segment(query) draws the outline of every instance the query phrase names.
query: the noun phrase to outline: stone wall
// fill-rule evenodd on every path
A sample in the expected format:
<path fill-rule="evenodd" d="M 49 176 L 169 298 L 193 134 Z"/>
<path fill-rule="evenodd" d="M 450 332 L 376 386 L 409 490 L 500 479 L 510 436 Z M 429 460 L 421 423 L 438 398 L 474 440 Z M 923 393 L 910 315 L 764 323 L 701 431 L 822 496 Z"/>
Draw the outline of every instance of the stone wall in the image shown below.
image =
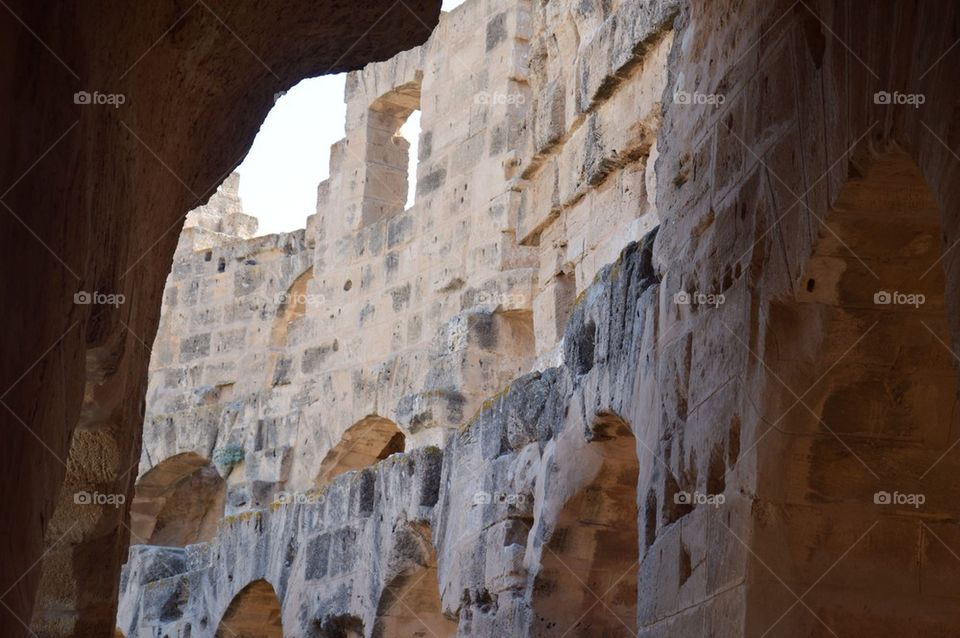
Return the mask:
<path fill-rule="evenodd" d="M 597 517 L 599 511 L 636 536 L 636 445 L 630 423 L 642 422 L 639 371 L 633 369 L 633 353 L 651 349 L 656 287 L 651 262 L 652 234 L 643 246 L 629 245 L 617 263 L 602 270 L 575 310 L 566 330 L 565 365 L 519 377 L 464 427 L 453 433 L 443 451 L 431 446 L 389 458 L 369 468 L 344 474 L 320 489 L 290 493 L 265 508 L 226 517 L 213 541 L 175 548 L 134 545 L 123 575 L 119 627 L 127 635 L 211 636 L 232 629 L 223 614 L 234 597 L 252 582 L 267 580 L 276 592 L 284 635 L 341 636 L 339 623 L 352 618 L 358 635 L 373 635 L 400 576 L 419 578 L 429 574 L 440 597 L 435 606 L 411 609 L 416 618 L 445 617 L 444 635 L 553 635 L 538 625 L 537 612 L 545 577 L 539 567 L 544 554 L 569 550 L 547 548 L 562 513 L 583 489 L 612 475 L 623 496 L 590 503 L 581 516 Z M 605 624 L 611 635 L 629 635 L 636 626 L 636 560 L 623 562 L 624 552 L 635 555 L 637 543 L 611 543 L 604 550 L 601 537 L 588 542 L 586 560 L 600 561 L 604 551 L 613 553 L 616 573 L 606 585 L 622 583 L 617 604 L 626 609 L 620 621 Z M 572 603 L 588 609 L 595 600 L 578 596 Z M 590 630 L 585 621 L 578 631 Z"/>
<path fill-rule="evenodd" d="M 960 340 L 955 289 L 958 193 L 954 83 L 960 57 L 950 54 L 959 18 L 953 5 L 880 2 L 858 7 L 837 3 L 472 3 L 448 14 L 425 46 L 350 76 L 346 139 L 334 147 L 331 178 L 319 188 L 318 213 L 288 251 L 286 236 L 230 241 L 244 261 L 265 247 L 264 292 L 313 294 L 317 305 L 289 311 L 266 301 L 260 329 L 283 316 L 288 341 L 274 355 L 300 357 L 288 389 L 266 390 L 265 335 L 251 345 L 239 416 L 197 379 L 163 392 L 173 406 L 203 389 L 194 405 L 172 410 L 151 399 L 143 474 L 186 452 L 209 460 L 233 431 L 244 458 L 227 473 L 228 508 L 254 510 L 226 517 L 215 537 L 184 549 L 134 548 L 127 567 L 119 625 L 128 634 L 210 635 L 239 618 L 247 595 L 263 601 L 246 612 L 279 631 L 314 636 L 378 635 L 419 615 L 393 613 L 416 577 L 429 575 L 431 590 L 410 595 L 439 635 L 482 636 L 630 635 L 669 636 L 950 635 L 957 622 L 956 345 Z M 424 114 L 416 204 L 401 211 L 402 144 L 390 136 L 418 99 Z M 496 316 L 525 322 L 531 338 L 494 358 L 484 323 Z M 312 556 L 333 556 L 358 571 L 300 584 Z M 304 371 L 298 338 L 338 340 L 321 366 Z M 299 543 L 346 528 L 339 553 Z M 181 257 L 202 287 L 205 253 L 181 246 Z M 246 547 L 255 558 L 237 583 L 229 577 L 242 562 L 229 547 Z M 367 340 L 359 322 L 368 304 L 381 327 Z M 344 468 L 375 465 L 333 478 L 323 464 L 353 458 Z M 173 353 L 190 353 L 195 333 L 180 329 Z M 435 498 L 421 499 L 427 471 L 440 473 Z M 377 447 L 356 452 L 361 432 L 381 434 Z M 154 567 L 169 552 L 184 559 L 168 572 Z M 423 339 L 411 341 L 408 321 L 420 315 Z M 268 404 L 302 388 L 308 401 Z M 407 438 L 405 455 L 391 445 L 393 427 Z M 444 410 L 454 388 L 463 411 Z M 271 410 L 296 416 L 276 425 Z M 201 408 L 215 416 L 196 429 Z M 331 391 L 310 395 L 317 378 Z M 311 260 L 313 278 L 296 287 Z M 402 568 L 388 567 L 402 545 Z M 335 379 L 354 364 L 349 383 Z"/>
<path fill-rule="evenodd" d="M 687 516 L 661 511 L 653 547 L 641 560 L 641 580 L 652 584 L 640 622 L 648 636 L 697 635 L 708 627 L 738 635 L 948 635 L 956 621 L 957 535 L 947 522 L 957 518 L 956 427 L 957 261 L 951 257 L 958 230 L 954 111 L 956 87 L 945 79 L 956 73 L 960 57 L 945 54 L 955 38 L 956 6 L 890 2 L 859 4 L 774 2 L 756 5 L 753 12 L 721 3 L 694 3 L 683 13 L 668 66 L 673 99 L 660 130 L 657 206 L 662 222 L 654 257 L 662 278 L 658 383 L 660 391 L 654 464 L 648 489 L 662 508 L 675 482 L 683 490 L 727 494 L 724 508 L 697 507 Z M 920 307 L 884 300 L 893 292 L 927 295 Z M 926 498 L 920 508 L 888 498 L 886 494 Z"/>
<path fill-rule="evenodd" d="M 603 263 L 611 261 L 626 244 L 657 224 L 646 194 L 645 161 L 655 135 L 668 44 L 667 9 L 652 3 L 655 13 L 621 44 L 636 56 L 620 51 L 616 66 L 608 69 L 585 48 L 581 73 L 622 74 L 617 90 L 608 86 L 602 106 L 590 99 L 553 133 L 570 139 L 547 148 L 534 142 L 545 108 L 539 84 L 565 74 L 561 64 L 528 76 L 530 50 L 551 27 L 532 14 L 529 3 L 470 2 L 444 17 L 427 44 L 348 76 L 346 137 L 331 148 L 331 177 L 319 186 L 317 212 L 300 232 L 254 238 L 236 193 L 234 176 L 204 208 L 189 215 L 165 293 L 161 324 L 153 348 L 140 473 L 144 474 L 181 454 L 195 454 L 211 460 L 229 448 L 244 456 L 229 472 L 226 513 L 269 504 L 279 489 L 307 489 L 320 481 L 320 463 L 343 447 L 351 429 L 372 416 L 393 422 L 405 438 L 406 449 L 440 444 L 517 375 L 558 360 L 562 329 L 575 301 Z M 408 143 L 396 131 L 414 108 L 423 108 L 415 205 L 404 211 Z M 645 122 L 630 133 L 599 121 L 622 122 L 639 107 Z M 562 215 L 543 210 L 534 232 L 530 215 L 541 199 L 558 201 Z M 563 176 L 563 194 L 541 194 L 546 174 Z M 593 11 L 566 20 L 588 20 L 599 39 L 607 36 Z M 599 168 L 584 177 L 586 153 Z M 630 227 L 630 233 L 611 232 L 618 224 Z M 614 10 L 608 21 L 624 18 Z"/>

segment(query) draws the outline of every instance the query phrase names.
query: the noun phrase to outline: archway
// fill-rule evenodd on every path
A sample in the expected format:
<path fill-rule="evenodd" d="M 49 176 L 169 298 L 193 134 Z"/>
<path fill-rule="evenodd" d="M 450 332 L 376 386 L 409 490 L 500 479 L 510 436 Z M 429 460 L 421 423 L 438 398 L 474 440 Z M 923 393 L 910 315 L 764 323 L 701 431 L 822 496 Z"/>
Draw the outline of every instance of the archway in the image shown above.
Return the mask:
<path fill-rule="evenodd" d="M 763 347 L 770 376 L 763 400 L 764 429 L 752 445 L 758 450 L 758 476 L 778 476 L 778 481 L 758 481 L 755 498 L 778 514 L 753 529 L 755 555 L 779 573 L 775 576 L 761 566 L 751 595 L 767 605 L 750 605 L 749 633 L 825 633 L 850 634 L 862 630 L 864 601 L 877 598 L 878 592 L 896 591 L 884 613 L 910 619 L 886 626 L 891 635 L 918 632 L 940 625 L 926 609 L 933 603 L 915 583 L 936 551 L 945 551 L 935 537 L 943 537 L 939 521 L 955 515 L 946 504 L 954 501 L 958 456 L 949 453 L 956 440 L 958 423 L 957 378 L 946 309 L 941 215 L 937 203 L 911 157 L 896 147 L 855 166 L 840 192 L 791 298 L 773 302 Z M 818 548 L 818 557 L 790 562 L 788 576 L 779 575 L 784 548 Z M 795 591 L 807 591 L 802 606 L 783 601 L 783 577 Z M 880 540 L 894 537 L 915 538 L 915 549 Z"/>
<path fill-rule="evenodd" d="M 541 555 L 541 565 L 534 584 L 533 596 L 534 622 L 532 635 L 544 638 L 564 635 L 571 638 L 636 636 L 638 532 L 636 488 L 639 470 L 634 436 L 629 426 L 617 416 L 605 412 L 595 419 L 592 441 L 580 450 L 584 457 L 576 461 L 594 467 L 593 478 L 565 503 Z"/>
<path fill-rule="evenodd" d="M 169 458 L 149 470 L 137 484 L 131 510 L 131 543 L 170 546 L 181 546 L 211 540 L 216 532 L 218 523 L 223 514 L 226 489 L 226 483 L 209 461 L 194 453 L 184 453 Z"/>
<path fill-rule="evenodd" d="M 389 638 L 395 636 L 418 638 L 446 638 L 456 634 L 458 623 L 443 615 L 437 575 L 436 552 L 430 540 L 429 526 L 410 526 L 406 531 L 410 539 L 404 539 L 404 546 L 414 545 L 418 547 L 419 563 L 411 565 L 395 576 L 383 590 L 378 606 L 377 615 L 372 634 L 372 638 Z"/>
<path fill-rule="evenodd" d="M 369 225 L 402 213 L 410 197 L 410 184 L 416 182 L 416 175 L 407 174 L 414 163 L 410 161 L 410 142 L 402 136 L 401 129 L 414 112 L 420 111 L 420 81 L 416 80 L 395 88 L 372 103 L 367 114 L 366 128 L 367 156 L 369 160 L 366 166 L 362 220 L 363 225 Z M 419 124 L 413 128 L 419 133 Z"/>
<path fill-rule="evenodd" d="M 281 605 L 272 586 L 265 580 L 260 579 L 249 584 L 234 597 L 223 616 L 215 634 L 216 638 L 283 638 L 281 616 Z"/>
<path fill-rule="evenodd" d="M 343 435 L 339 443 L 326 454 L 321 464 L 316 483 L 320 485 L 324 485 L 340 474 L 352 470 L 370 466 L 392 454 L 403 452 L 405 448 L 405 436 L 393 421 L 376 415 L 370 415 L 350 427 Z"/>

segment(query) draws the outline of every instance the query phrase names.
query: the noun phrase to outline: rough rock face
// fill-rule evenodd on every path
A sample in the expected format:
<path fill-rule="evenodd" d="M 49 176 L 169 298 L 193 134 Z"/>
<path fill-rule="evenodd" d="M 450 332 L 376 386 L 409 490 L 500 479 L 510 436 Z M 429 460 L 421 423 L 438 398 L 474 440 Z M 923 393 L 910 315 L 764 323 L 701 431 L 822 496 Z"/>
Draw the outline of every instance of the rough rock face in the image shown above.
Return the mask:
<path fill-rule="evenodd" d="M 215 464 L 226 477 L 227 508 L 254 509 L 226 518 L 217 533 L 183 549 L 135 547 L 128 562 L 119 623 L 128 632 L 209 635 L 236 622 L 307 635 L 408 635 L 417 631 L 468 636 L 669 636 L 950 635 L 960 620 L 957 517 L 957 265 L 956 94 L 958 13 L 955 5 L 879 2 L 855 8 L 829 3 L 504 3 L 471 3 L 446 17 L 425 47 L 350 76 L 347 139 L 333 149 L 340 164 L 319 191 L 318 211 L 302 235 L 314 272 L 304 289 L 340 305 L 345 281 L 372 281 L 369 297 L 331 317 L 337 336 L 356 329 L 366 303 L 391 310 L 391 342 L 354 370 L 357 387 L 334 393 L 338 412 L 299 423 L 312 401 L 330 401 L 308 387 L 309 380 L 352 368 L 353 355 L 340 353 L 303 366 L 326 331 L 279 304 L 262 306 L 288 335 L 276 354 L 291 357 L 290 376 L 265 373 L 242 397 L 254 396 L 270 379 L 291 378 L 291 386 L 235 419 L 203 380 L 220 364 L 209 352 L 188 387 L 158 390 L 142 473 Z M 470 359 L 442 374 L 476 411 L 425 422 L 404 419 L 404 397 L 432 387 L 417 373 L 456 349 L 425 346 L 400 328 L 420 301 L 438 306 L 429 317 L 440 336 L 460 312 L 478 311 L 467 291 L 493 275 L 534 266 L 531 297 L 508 309 L 528 312 L 534 336 L 530 370 L 484 400 L 488 380 L 512 372 L 517 360 L 479 379 Z M 419 99 L 424 124 L 415 216 L 398 206 L 403 147 L 392 134 Z M 394 260 L 376 239 L 392 225 L 414 224 L 398 258 L 417 260 L 433 287 L 411 280 L 411 297 L 394 307 L 387 272 Z M 308 268 L 299 244 L 277 236 L 236 243 L 298 262 L 300 270 L 270 262 L 267 291 L 297 291 L 295 274 Z M 396 383 L 362 377 L 404 346 L 415 356 Z M 199 324 L 179 334 L 165 367 L 180 368 L 203 345 Z M 210 282 L 201 250 L 180 252 L 191 275 L 170 285 Z M 201 408 L 217 416 L 201 429 L 190 426 Z M 238 547 L 257 557 L 250 567 L 227 549 Z M 156 563 L 170 552 L 181 561 L 165 572 Z M 411 443 L 401 456 L 391 436 L 398 431 Z M 173 489 L 192 474 L 172 471 Z M 377 395 L 376 411 L 355 398 Z M 437 492 L 423 488 L 439 472 Z"/>
<path fill-rule="evenodd" d="M 214 206 L 181 245 L 169 287 L 178 290 L 154 356 L 144 455 L 132 523 L 150 537 L 128 554 L 118 623 L 126 635 L 215 635 L 255 626 L 264 635 L 353 636 L 363 635 L 670 636 L 951 635 L 960 621 L 957 457 L 958 221 L 956 108 L 960 19 L 956 4 L 883 1 L 854 6 L 835 3 L 497 2 L 469 2 L 446 18 L 424 46 L 349 76 L 347 138 L 334 147 L 331 178 L 318 191 L 318 212 L 300 233 L 249 239 L 235 203 Z M 521 358 L 532 370 L 485 400 L 482 394 L 518 361 L 500 367 L 465 357 L 423 375 L 464 340 L 432 341 L 463 313 L 490 312 L 528 312 L 534 346 Z M 414 216 L 403 210 L 405 147 L 393 133 L 419 103 L 424 127 Z M 481 308 L 465 291 L 522 269 L 535 269 L 530 297 Z M 477 412 L 408 411 L 408 396 L 434 397 L 438 378 L 455 388 Z M 318 350 L 331 336 L 358 339 L 365 315 L 385 323 L 370 335 L 372 352 Z M 246 363 L 216 350 L 229 342 L 227 313 L 245 310 L 252 332 L 229 347 L 253 353 Z M 172 524 L 167 505 L 192 486 L 207 486 L 203 507 Z M 323 294 L 322 307 L 286 305 L 276 295 Z M 206 523 L 222 492 L 229 511 L 215 533 Z M 191 287 L 216 293 L 189 303 Z M 405 366 L 382 368 L 396 350 Z M 408 329 L 416 314 L 431 331 Z M 267 296 L 247 306 L 246 290 Z M 308 385 L 329 377 L 328 393 Z"/>
<path fill-rule="evenodd" d="M 203 208 L 188 216 L 165 292 L 161 324 L 153 347 L 139 482 L 131 513 L 133 542 L 162 546 L 220 542 L 206 523 L 212 517 L 237 517 L 305 499 L 343 472 L 368 466 L 399 451 L 442 445 L 497 393 L 523 374 L 565 360 L 562 330 L 598 269 L 657 224 L 648 185 L 656 184 L 648 159 L 659 121 L 674 4 L 650 3 L 641 20 L 616 44 L 617 61 L 599 57 L 590 73 L 621 74 L 606 85 L 604 100 L 569 101 L 578 119 L 565 126 L 569 141 L 538 147 L 531 125 L 549 105 L 539 99 L 540 87 L 566 71 L 549 51 L 549 29 L 581 20 L 580 31 L 602 38 L 611 22 L 633 16 L 637 6 L 583 8 L 584 16 L 535 14 L 525 2 L 469 3 L 446 15 L 425 45 L 348 76 L 346 137 L 331 148 L 331 177 L 319 186 L 317 210 L 301 232 L 250 238 L 232 180 Z M 270 600 L 266 586 L 246 584 L 265 578 L 283 604 L 284 628 L 323 625 L 328 602 L 298 613 L 301 581 L 287 587 L 272 571 L 247 580 L 217 607 L 184 599 L 183 617 L 164 616 L 165 602 L 146 593 L 159 587 L 135 580 L 125 590 L 119 624 L 128 632 L 186 632 L 208 615 L 207 632 L 254 616 L 246 600 Z M 373 593 L 340 614 L 359 620 L 367 633 L 422 631 L 417 619 L 429 614 L 450 634 L 463 601 L 442 599 L 435 579 L 425 588 L 418 575 L 390 574 Z M 422 127 L 414 206 L 404 211 L 409 145 L 396 133 L 408 115 L 419 107 Z M 635 508 L 633 481 L 616 479 L 617 497 L 617 515 Z M 592 337 L 582 333 L 574 341 L 583 368 Z M 405 616 L 400 613 L 414 599 L 430 607 Z M 628 533 L 615 546 L 636 547 L 636 532 Z M 489 60 L 482 73 L 462 73 L 480 60 Z M 551 63 L 529 66 L 531 49 Z M 543 194 L 563 209 L 542 208 Z M 632 603 L 621 614 L 635 626 Z M 209 561 L 214 574 L 231 567 Z M 598 92 L 571 84 L 565 91 Z M 205 600 L 208 584 L 192 591 Z"/>
<path fill-rule="evenodd" d="M 308 1 L 231 3 L 212 0 L 200 2 L 6 3 L 1 18 L 4 153 L 0 165 L 0 235 L 3 239 L 1 303 L 6 312 L 0 383 L 3 442 L 2 497 L 6 510 L 0 530 L 1 635 L 25 635 L 29 623 L 42 635 L 104 635 L 112 631 L 117 577 L 127 547 L 126 507 L 75 508 L 75 492 L 132 495 L 149 351 L 159 316 L 161 293 L 184 213 L 202 203 L 244 155 L 275 94 L 306 76 L 352 69 L 422 43 L 438 19 L 439 1 L 341 3 Z M 33 622 L 34 599 L 40 581 L 40 555 L 45 555 L 47 579 Z"/>

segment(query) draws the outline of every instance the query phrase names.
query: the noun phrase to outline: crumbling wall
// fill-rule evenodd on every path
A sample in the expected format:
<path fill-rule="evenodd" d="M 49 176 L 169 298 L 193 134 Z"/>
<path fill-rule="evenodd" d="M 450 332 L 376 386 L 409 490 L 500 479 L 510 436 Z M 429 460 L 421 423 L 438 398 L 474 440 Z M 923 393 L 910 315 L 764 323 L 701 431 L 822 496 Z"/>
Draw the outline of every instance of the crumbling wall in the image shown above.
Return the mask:
<path fill-rule="evenodd" d="M 364 396 L 395 407 L 392 417 L 416 446 L 433 440 L 443 444 L 437 502 L 416 520 L 432 529 L 440 610 L 466 635 L 552 635 L 745 636 L 949 634 L 956 622 L 956 408 L 957 208 L 953 83 L 960 58 L 950 55 L 958 18 L 951 5 L 881 2 L 857 9 L 832 3 L 682 4 L 650 2 L 507 4 L 473 2 L 446 17 L 425 47 L 350 77 L 347 138 L 333 149 L 334 168 L 303 237 L 313 251 L 314 277 L 303 285 L 327 303 L 315 322 L 332 321 L 345 337 L 363 345 L 363 334 L 347 328 L 369 303 L 377 316 L 394 303 L 394 280 L 373 265 L 382 257 L 385 267 L 417 255 L 409 310 L 441 333 L 477 300 L 473 291 L 517 292 L 488 282 L 529 270 L 529 298 L 494 298 L 507 312 L 529 312 L 534 337 L 523 376 L 504 365 L 505 387 L 471 375 L 452 340 L 425 352 L 472 407 L 451 419 L 436 409 L 419 371 L 429 369 L 401 332 L 378 330 L 357 373 L 356 405 L 297 433 L 288 488 L 302 489 L 339 435 L 373 411 Z M 417 203 L 407 212 L 374 179 L 400 183 L 390 130 L 419 99 L 424 123 Z M 360 599 L 356 582 L 344 587 L 335 626 L 368 635 L 388 580 L 379 577 Z M 161 630 L 194 626 L 205 586 L 182 598 L 189 612 L 164 622 L 137 585 L 125 591 L 125 627 L 133 628 L 144 610 Z M 278 591 L 289 632 L 328 621 L 320 609 L 289 619 L 302 602 Z M 377 296 L 345 304 L 342 263 L 354 288 L 368 266 Z M 586 519 L 597 529 L 614 520 L 619 533 L 600 537 L 570 527 Z M 389 230 L 406 224 L 417 230 L 391 255 Z M 396 349 L 405 367 L 385 385 L 382 365 Z M 197 571 L 229 569 L 233 560 L 215 552 Z M 356 150 L 372 147 L 387 170 L 373 170 Z M 465 99 L 480 89 L 505 93 L 480 106 Z M 458 68 L 455 51 L 472 58 L 482 49 L 486 64 Z M 563 565 L 584 585 L 576 597 L 562 597 L 570 588 Z M 384 521 L 416 518 L 383 503 Z M 322 525 L 339 526 L 345 515 L 324 509 Z M 410 457 L 408 453 L 377 464 L 375 474 Z M 486 148 L 500 164 L 471 163 Z M 308 307 L 289 326 L 312 325 Z M 332 485 L 346 485 L 364 472 L 341 475 Z M 273 537 L 273 553 L 297 536 Z M 610 549 L 618 552 L 623 572 L 611 569 Z M 208 547 L 231 542 L 225 527 Z M 616 480 L 597 482 L 605 468 L 615 468 Z M 327 374 L 352 356 L 339 351 Z M 896 38 L 878 36 L 879 25 L 889 25 Z M 611 612 L 597 619 L 588 605 Z"/>
<path fill-rule="evenodd" d="M 358 617 L 369 630 L 375 624 L 378 599 L 394 578 L 412 566 L 420 566 L 429 558 L 418 539 L 424 528 L 429 533 L 430 516 L 440 485 L 441 452 L 429 446 L 364 470 L 343 475 L 321 490 L 299 493 L 296 499 L 225 518 L 214 542 L 175 548 L 133 546 L 122 579 L 123 588 L 118 626 L 128 635 L 214 636 L 230 603 L 248 584 L 263 579 L 271 584 L 282 602 L 284 635 L 321 636 L 324 629 L 343 617 Z"/>
<path fill-rule="evenodd" d="M 652 3 L 652 14 L 602 56 L 586 44 L 576 58 L 538 67 L 527 62 L 534 43 L 543 48 L 545 35 L 561 25 L 586 31 L 577 21 L 598 22 L 591 37 L 599 42 L 630 7 L 556 14 L 526 2 L 469 3 L 446 15 L 426 44 L 348 76 L 346 137 L 331 147 L 331 176 L 318 187 L 317 210 L 302 231 L 254 239 L 231 178 L 205 208 L 189 216 L 165 293 L 163 316 L 151 362 L 141 474 L 172 456 L 189 452 L 211 459 L 228 451 L 243 457 L 222 470 L 228 477 L 227 513 L 268 504 L 279 489 L 305 489 L 319 480 L 318 465 L 354 425 L 370 415 L 395 422 L 405 437 L 407 449 L 436 443 L 476 413 L 484 400 L 530 369 L 559 361 L 563 326 L 574 303 L 601 265 L 657 222 L 645 193 L 646 163 L 658 122 L 671 6 Z M 585 78 L 608 77 L 603 100 L 590 98 L 558 124 L 560 135 L 571 140 L 548 148 L 534 144 L 543 103 L 542 86 L 573 64 Z M 404 211 L 408 144 L 396 131 L 417 107 L 422 111 L 415 204 Z M 562 260 L 570 275 L 563 317 L 555 313 L 557 245 L 568 241 L 576 244 Z M 539 180 L 559 164 L 564 170 L 563 195 L 540 193 Z M 554 198 L 559 204 L 547 219 L 532 224 L 529 211 Z M 642 124 L 626 124 L 639 107 Z M 627 235 L 610 230 L 625 223 L 632 229 Z"/>
<path fill-rule="evenodd" d="M 282 605 L 284 633 L 319 637 L 338 618 L 359 618 L 364 637 L 372 634 L 381 600 L 396 575 L 426 560 L 416 529 L 428 529 L 427 537 L 436 547 L 440 613 L 459 624 L 459 635 L 536 635 L 535 587 L 541 546 L 550 539 L 557 514 L 601 469 L 600 457 L 591 457 L 591 449 L 617 433 L 607 428 L 612 414 L 630 427 L 644 418 L 634 392 L 643 387 L 633 366 L 633 352 L 650 350 L 657 289 L 651 264 L 652 234 L 643 246 L 631 245 L 614 265 L 603 270 L 576 309 L 568 327 L 566 365 L 522 376 L 451 437 L 443 451 L 431 446 L 392 457 L 372 467 L 343 474 L 323 489 L 292 493 L 266 508 L 225 518 L 214 541 L 179 549 L 133 546 L 124 573 L 119 626 L 127 635 L 154 634 L 212 636 L 228 604 L 250 583 L 264 578 L 273 586 Z M 636 553 L 636 545 L 605 548 L 618 554 Z M 632 435 L 623 453 L 638 459 Z M 582 348 L 584 333 L 594 338 L 592 349 Z M 628 562 L 622 566 L 624 573 L 636 566 Z M 628 524 L 636 525 L 636 516 L 628 515 Z M 631 497 L 636 485 L 628 483 Z"/>

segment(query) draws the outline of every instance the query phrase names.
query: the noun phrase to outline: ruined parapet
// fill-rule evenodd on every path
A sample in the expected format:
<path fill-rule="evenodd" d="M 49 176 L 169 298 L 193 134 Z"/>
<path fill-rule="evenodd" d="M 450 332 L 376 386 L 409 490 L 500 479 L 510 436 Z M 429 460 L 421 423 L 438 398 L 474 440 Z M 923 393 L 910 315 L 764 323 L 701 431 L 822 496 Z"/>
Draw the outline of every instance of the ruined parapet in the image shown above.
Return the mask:
<path fill-rule="evenodd" d="M 483 74 L 464 74 L 442 63 L 454 49 L 462 64 L 491 55 L 509 54 L 515 62 L 528 37 L 527 4 L 501 0 L 491 4 L 471 3 L 448 15 L 426 45 L 348 76 L 346 138 L 331 148 L 331 177 L 319 186 L 317 208 L 304 231 L 249 239 L 227 233 L 225 221 L 241 215 L 232 177 L 206 207 L 192 213 L 165 295 L 165 309 L 152 362 L 141 474 L 173 455 L 191 452 L 207 458 L 227 447 L 242 449 L 242 457 L 228 475 L 227 512 L 260 505 L 282 486 L 307 488 L 317 480 L 317 467 L 349 428 L 370 415 L 395 421 L 407 439 L 407 448 L 443 444 L 446 432 L 458 427 L 491 395 L 531 367 L 534 353 L 532 303 L 538 283 L 532 249 L 517 245 L 505 197 L 511 192 L 503 176 L 509 152 L 503 127 L 518 130 L 526 110 L 486 98 L 515 80 L 517 65 L 493 65 Z M 422 106 L 421 159 L 414 206 L 405 211 L 400 196 L 415 176 L 406 176 L 408 146 L 396 133 L 406 115 Z M 448 121 L 472 121 L 471 130 L 448 128 Z M 472 28 L 478 21 L 490 23 L 489 36 Z"/>

